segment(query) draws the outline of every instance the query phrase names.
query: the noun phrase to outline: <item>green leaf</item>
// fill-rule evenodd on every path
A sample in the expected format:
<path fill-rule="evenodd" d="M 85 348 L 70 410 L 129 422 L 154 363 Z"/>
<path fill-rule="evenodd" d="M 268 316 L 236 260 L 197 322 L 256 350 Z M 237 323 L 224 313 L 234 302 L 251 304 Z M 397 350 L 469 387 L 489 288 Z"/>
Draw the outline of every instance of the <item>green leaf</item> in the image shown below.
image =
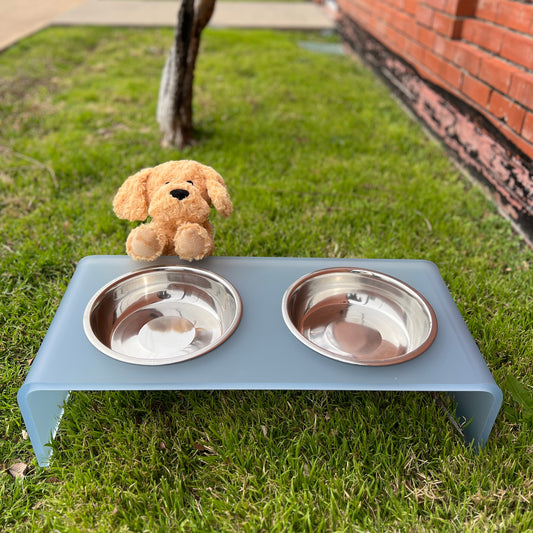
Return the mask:
<path fill-rule="evenodd" d="M 512 375 L 507 375 L 503 384 L 505 389 L 511 396 L 514 401 L 520 405 L 524 418 L 530 421 L 533 417 L 533 393 L 530 391 Z"/>

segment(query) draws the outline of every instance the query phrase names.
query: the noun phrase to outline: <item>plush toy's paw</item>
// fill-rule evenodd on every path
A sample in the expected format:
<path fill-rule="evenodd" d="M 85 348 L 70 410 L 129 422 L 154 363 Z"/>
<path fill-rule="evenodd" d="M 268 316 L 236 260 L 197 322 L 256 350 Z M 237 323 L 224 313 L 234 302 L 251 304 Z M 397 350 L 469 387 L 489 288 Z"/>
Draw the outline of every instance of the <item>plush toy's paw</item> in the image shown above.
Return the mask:
<path fill-rule="evenodd" d="M 164 243 L 161 242 L 155 230 L 147 225 L 142 225 L 132 230 L 129 235 L 126 244 L 126 251 L 133 259 L 137 260 L 152 261 L 156 259 L 162 254 L 164 247 Z"/>
<path fill-rule="evenodd" d="M 197 224 L 192 223 L 190 224 L 185 224 L 178 229 L 174 241 L 176 254 L 182 259 L 190 261 L 202 259 L 212 253 L 214 249 L 214 242 L 212 236 L 204 227 Z"/>

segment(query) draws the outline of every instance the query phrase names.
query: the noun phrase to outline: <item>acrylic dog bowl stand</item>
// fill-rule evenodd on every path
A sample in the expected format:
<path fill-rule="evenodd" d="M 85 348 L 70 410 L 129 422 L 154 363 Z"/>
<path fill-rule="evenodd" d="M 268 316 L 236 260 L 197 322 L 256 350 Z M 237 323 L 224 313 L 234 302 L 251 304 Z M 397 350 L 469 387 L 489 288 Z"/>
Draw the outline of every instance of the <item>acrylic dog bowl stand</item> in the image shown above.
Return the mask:
<path fill-rule="evenodd" d="M 162 366 L 140 366 L 117 361 L 98 351 L 84 335 L 82 320 L 84 309 L 95 292 L 112 279 L 146 265 L 135 262 L 126 256 L 89 256 L 80 261 L 40 349 L 18 394 L 18 403 L 39 465 L 46 466 L 49 462 L 52 447 L 47 446 L 55 436 L 70 391 L 137 390 L 321 390 L 444 391 L 453 396 L 456 404 L 456 418 L 469 422 L 463 429 L 466 443 L 481 448 L 486 444 L 502 402 L 502 394 L 489 371 L 435 265 L 427 261 L 357 259 L 212 257 L 193 265 L 222 275 L 239 290 L 243 303 L 243 315 L 240 325 L 229 339 L 209 353 L 185 362 Z M 351 266 L 377 270 L 400 279 L 422 293 L 436 312 L 439 332 L 430 348 L 415 359 L 391 366 L 375 367 L 352 365 L 321 356 L 297 340 L 288 329 L 282 318 L 281 303 L 286 288 L 299 277 L 309 272 L 335 266 Z M 174 258 L 165 257 L 155 264 L 185 264 Z"/>

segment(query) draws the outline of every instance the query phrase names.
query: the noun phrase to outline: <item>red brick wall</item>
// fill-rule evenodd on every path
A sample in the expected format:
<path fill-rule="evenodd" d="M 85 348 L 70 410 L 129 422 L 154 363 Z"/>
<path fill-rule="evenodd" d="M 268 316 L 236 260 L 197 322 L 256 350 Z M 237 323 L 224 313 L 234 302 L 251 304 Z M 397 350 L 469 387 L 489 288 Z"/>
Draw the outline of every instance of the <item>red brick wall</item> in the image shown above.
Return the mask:
<path fill-rule="evenodd" d="M 421 77 L 451 93 L 468 104 L 488 119 L 499 131 L 528 157 L 533 159 L 533 4 L 529 2 L 506 0 L 336 0 L 342 16 L 347 16 L 416 69 Z"/>

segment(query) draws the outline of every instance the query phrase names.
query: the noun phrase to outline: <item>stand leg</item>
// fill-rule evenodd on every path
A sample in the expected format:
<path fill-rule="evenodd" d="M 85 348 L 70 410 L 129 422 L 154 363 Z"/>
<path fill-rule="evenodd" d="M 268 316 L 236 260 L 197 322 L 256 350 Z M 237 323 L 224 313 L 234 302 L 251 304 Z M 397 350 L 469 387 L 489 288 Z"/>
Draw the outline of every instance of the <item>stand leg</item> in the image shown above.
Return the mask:
<path fill-rule="evenodd" d="M 493 386 L 490 391 L 458 391 L 449 393 L 455 399 L 456 405 L 456 416 L 461 423 L 466 423 L 463 428 L 465 444 L 470 445 L 477 451 L 483 449 L 488 439 L 493 426 L 502 403 L 503 397 L 501 390 L 497 386 Z"/>
<path fill-rule="evenodd" d="M 68 398 L 69 391 L 61 390 L 29 390 L 23 385 L 19 391 L 17 397 L 18 402 L 27 431 L 39 466 L 48 466 L 52 450 L 49 445 L 54 438 L 62 416 L 63 415 L 64 405 Z"/>

